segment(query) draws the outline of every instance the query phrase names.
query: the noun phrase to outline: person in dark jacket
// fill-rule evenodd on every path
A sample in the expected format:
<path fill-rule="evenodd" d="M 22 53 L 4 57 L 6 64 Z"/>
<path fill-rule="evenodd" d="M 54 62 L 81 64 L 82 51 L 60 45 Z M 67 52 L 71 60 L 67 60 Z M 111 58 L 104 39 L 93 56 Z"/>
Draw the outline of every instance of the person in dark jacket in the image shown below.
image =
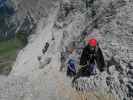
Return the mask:
<path fill-rule="evenodd" d="M 49 47 L 49 43 L 47 41 L 46 43 L 43 49 L 42 48 L 42 53 L 45 54 Z"/>
<path fill-rule="evenodd" d="M 67 70 L 67 76 L 71 77 L 75 75 L 76 75 L 76 65 L 75 67 L 76 63 L 75 65 L 76 61 L 73 59 L 69 59 L 68 63 L 66 64 L 68 65 Z"/>
<path fill-rule="evenodd" d="M 101 50 L 98 44 L 96 39 L 94 37 L 92 40 L 91 38 L 88 42 L 88 45 L 84 47 L 84 48 L 81 55 L 80 62 L 80 66 L 82 66 L 77 74 L 74 78 L 73 81 L 74 81 L 81 76 L 89 76 L 94 74 L 92 73 L 95 66 L 97 65 L 98 68 L 100 72 L 104 71 L 105 65 L 104 58 Z"/>

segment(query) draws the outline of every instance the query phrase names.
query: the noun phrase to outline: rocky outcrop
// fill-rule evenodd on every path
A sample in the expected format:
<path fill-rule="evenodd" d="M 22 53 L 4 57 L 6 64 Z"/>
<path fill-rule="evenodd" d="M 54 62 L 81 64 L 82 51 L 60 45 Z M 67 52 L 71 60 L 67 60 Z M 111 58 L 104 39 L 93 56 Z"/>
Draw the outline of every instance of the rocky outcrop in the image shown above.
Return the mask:
<path fill-rule="evenodd" d="M 81 78 L 77 80 L 75 84 L 75 88 L 80 91 L 91 91 L 96 89 L 103 91 L 110 92 L 115 96 L 117 100 L 131 100 L 133 99 L 132 92 L 133 88 L 132 87 L 132 78 L 131 80 L 132 74 L 132 63 L 133 51 L 132 36 L 133 38 L 132 29 L 132 23 L 131 19 L 133 18 L 132 15 L 132 2 L 128 1 L 120 0 L 116 0 L 118 1 L 111 1 L 108 3 L 104 5 L 99 6 L 99 7 L 98 11 L 101 12 L 95 15 L 95 16 L 90 22 L 84 30 L 90 33 L 94 32 L 94 34 L 89 34 L 85 37 L 89 38 L 94 37 L 98 39 L 104 55 L 106 62 L 108 63 L 107 66 L 108 67 L 106 71 L 102 73 L 95 76 L 92 76 L 88 78 Z M 98 24 L 96 28 L 94 24 Z M 108 5 L 108 4 L 112 4 L 113 5 Z"/>
<path fill-rule="evenodd" d="M 133 38 L 132 31 L 132 23 L 131 19 L 133 18 L 132 15 L 132 2 L 128 1 L 122 0 L 111 1 L 107 2 L 103 0 L 97 1 L 98 0 L 95 1 L 95 5 L 92 6 L 97 8 L 95 9 L 96 15 L 92 17 L 91 14 L 91 7 L 86 8 L 85 4 L 86 3 L 79 0 L 78 3 L 73 1 L 69 0 L 69 2 L 64 2 L 62 3 L 60 11 L 59 16 L 56 23 L 55 22 L 55 27 L 59 29 L 64 29 L 68 27 L 72 22 L 74 20 L 69 16 L 73 15 L 78 12 L 79 14 L 79 11 L 82 16 L 85 16 L 86 23 L 84 23 L 85 26 L 81 33 L 81 36 L 77 37 L 73 37 L 73 41 L 70 41 L 66 42 L 71 33 L 66 30 L 63 33 L 63 37 L 62 46 L 65 46 L 62 48 L 61 57 L 61 62 L 62 60 L 61 67 L 61 71 L 65 65 L 64 66 L 65 61 L 68 57 L 69 53 L 69 48 L 73 48 L 77 51 L 80 44 L 80 42 L 77 42 L 81 39 L 85 40 L 89 38 L 93 37 L 97 38 L 99 42 L 103 52 L 108 67 L 106 71 L 95 76 L 92 76 L 88 78 L 86 76 L 85 78 L 81 77 L 75 82 L 74 86 L 76 90 L 84 92 L 90 92 L 100 90 L 100 91 L 110 93 L 114 95 L 117 100 L 132 100 L 133 98 L 132 93 L 133 89 L 132 85 L 133 85 L 131 77 L 132 77 L 132 63 L 133 51 L 132 36 Z M 80 8 L 82 4 L 83 12 Z M 74 44 L 79 44 L 79 45 L 72 45 Z M 89 34 L 84 34 L 84 33 L 88 33 Z M 80 5 L 76 5 L 79 3 Z M 78 10 L 76 7 L 78 6 Z"/>
<path fill-rule="evenodd" d="M 25 24 L 23 23 L 25 18 L 24 16 L 28 16 L 26 18 L 30 19 L 29 23 L 36 22 L 43 17 L 45 18 L 38 25 L 37 34 L 32 35 L 31 39 L 26 47 L 20 52 L 14 65 L 13 69 L 6 82 L 2 81 L 0 89 L 3 94 L 2 99 L 7 100 L 10 98 L 13 100 L 17 99 L 32 100 L 56 100 L 54 99 L 61 100 L 97 100 L 100 98 L 96 96 L 92 98 L 90 96 L 86 97 L 85 93 L 96 95 L 92 92 L 103 93 L 104 95 L 108 94 L 112 94 L 115 98 L 115 99 L 120 100 L 133 100 L 133 82 L 132 78 L 133 72 L 133 65 L 132 56 L 133 58 L 132 49 L 132 17 L 132 2 L 127 0 L 95 0 L 94 4 L 88 1 L 94 1 L 92 0 L 63 0 L 58 7 L 54 13 L 50 16 L 48 21 L 44 21 L 47 17 L 47 13 L 48 12 L 44 13 L 44 9 L 49 4 L 43 0 L 37 0 L 39 1 L 31 0 L 28 1 L 24 0 L 14 0 L 16 6 L 16 10 L 19 14 L 18 20 L 23 20 L 18 29 L 19 31 L 21 27 L 26 27 L 21 29 L 27 31 L 28 27 L 25 20 Z M 59 72 L 59 69 L 62 71 L 66 71 L 65 61 L 67 60 L 72 48 L 76 49 L 76 57 L 80 56 L 82 49 L 79 47 L 84 47 L 85 44 L 79 41 L 81 40 L 85 41 L 93 37 L 95 37 L 98 41 L 101 48 L 102 49 L 107 67 L 104 72 L 98 74 L 94 76 L 86 77 L 81 77 L 75 81 L 73 88 L 71 86 L 71 79 L 66 77 L 65 73 Z M 50 43 L 47 49 L 48 50 L 44 50 L 46 42 Z M 101 100 L 105 100 L 104 99 L 101 94 L 100 96 Z M 49 2 L 51 7 L 52 5 L 51 0 Z M 42 50 L 46 51 L 45 54 Z M 64 67 L 59 68 L 62 65 Z M 91 10 L 95 7 L 96 9 Z M 45 3 L 47 5 L 44 7 Z M 79 91 L 81 95 L 78 94 Z M 78 93 L 75 95 L 73 94 Z M 56 3 L 55 6 L 56 9 Z"/>

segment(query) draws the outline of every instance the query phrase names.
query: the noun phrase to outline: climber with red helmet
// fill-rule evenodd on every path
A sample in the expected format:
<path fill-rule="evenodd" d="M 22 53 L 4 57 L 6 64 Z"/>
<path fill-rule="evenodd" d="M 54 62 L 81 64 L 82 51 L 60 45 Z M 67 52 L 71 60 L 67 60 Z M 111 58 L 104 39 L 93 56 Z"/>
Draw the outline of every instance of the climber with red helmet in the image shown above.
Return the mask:
<path fill-rule="evenodd" d="M 82 52 L 80 60 L 80 67 L 82 68 L 80 68 L 78 73 L 77 74 L 74 78 L 73 81 L 76 81 L 74 80 L 81 76 L 88 76 L 96 74 L 95 71 L 96 67 L 95 69 L 96 66 L 98 68 L 100 72 L 104 71 L 105 65 L 104 58 L 101 50 L 96 39 L 94 38 L 93 38 L 89 40 L 87 46 L 85 46 Z"/>

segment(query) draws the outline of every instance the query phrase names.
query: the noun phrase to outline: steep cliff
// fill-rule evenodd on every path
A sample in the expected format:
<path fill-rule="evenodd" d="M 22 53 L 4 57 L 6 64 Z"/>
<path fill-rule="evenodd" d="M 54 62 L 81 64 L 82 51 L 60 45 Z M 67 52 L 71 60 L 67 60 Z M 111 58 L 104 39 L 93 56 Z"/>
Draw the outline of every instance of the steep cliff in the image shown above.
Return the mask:
<path fill-rule="evenodd" d="M 39 0 L 35 2 L 34 0 L 30 0 L 30 2 L 25 0 L 15 0 L 16 6 L 17 11 L 22 13 L 18 15 L 20 19 L 24 16 L 28 14 L 34 19 L 37 24 L 36 30 L 34 34 L 30 36 L 28 45 L 23 49 L 19 53 L 11 73 L 8 77 L 0 77 L 1 81 L 0 84 L 1 100 L 60 100 L 133 100 L 132 74 L 133 63 L 132 59 L 133 55 L 132 53 L 133 49 L 132 40 L 132 18 L 133 20 L 132 12 L 133 2 L 126 0 L 74 0 L 63 0 L 59 2 L 58 1 L 53 5 L 52 1 L 47 2 Z M 101 48 L 103 52 L 106 63 L 107 63 L 108 67 L 105 71 L 89 78 L 87 77 L 81 77 L 77 79 L 72 89 L 71 83 L 71 79 L 66 76 L 66 67 L 65 62 L 70 54 L 68 51 L 69 48 L 75 48 L 76 51 L 82 52 L 82 49 L 79 50 L 80 43 L 80 39 L 86 41 L 86 39 L 95 37 L 98 41 Z M 44 48 L 47 42 L 49 45 L 44 55 L 42 51 Z M 80 53 L 76 52 L 76 56 L 80 56 Z M 46 14 L 44 8 L 41 6 L 46 6 Z M 47 17 L 47 11 L 51 12 Z M 62 67 L 62 71 L 60 71 L 60 67 Z M 61 59 L 63 57 L 65 61 Z M 63 63 L 65 66 L 61 66 Z M 50 6 L 52 8 L 49 10 Z"/>

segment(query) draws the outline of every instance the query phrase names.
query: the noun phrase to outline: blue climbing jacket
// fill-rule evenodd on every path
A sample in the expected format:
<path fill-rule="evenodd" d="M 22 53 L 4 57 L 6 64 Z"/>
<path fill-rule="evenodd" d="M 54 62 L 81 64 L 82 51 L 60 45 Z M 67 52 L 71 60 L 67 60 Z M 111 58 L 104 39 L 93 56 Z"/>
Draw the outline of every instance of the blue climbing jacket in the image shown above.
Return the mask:
<path fill-rule="evenodd" d="M 71 77 L 75 75 L 76 75 L 76 61 L 72 59 L 69 59 L 67 63 L 67 76 L 71 76 Z"/>

